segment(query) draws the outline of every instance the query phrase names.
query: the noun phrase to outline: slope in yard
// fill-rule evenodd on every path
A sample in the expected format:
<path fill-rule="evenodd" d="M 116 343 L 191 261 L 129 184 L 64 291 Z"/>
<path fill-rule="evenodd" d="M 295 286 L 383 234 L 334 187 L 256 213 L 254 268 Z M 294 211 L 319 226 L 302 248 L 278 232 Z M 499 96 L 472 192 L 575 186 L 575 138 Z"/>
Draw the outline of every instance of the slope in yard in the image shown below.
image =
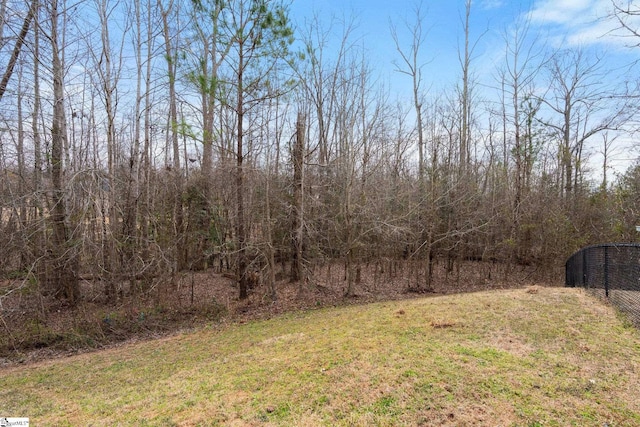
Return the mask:
<path fill-rule="evenodd" d="M 631 426 L 640 424 L 640 404 L 636 394 L 640 387 L 640 335 L 613 310 L 579 289 L 533 288 L 518 290 L 484 292 L 303 312 L 218 330 L 208 329 L 159 340 L 27 366 L 6 368 L 0 372 L 0 416 L 29 417 L 34 425 L 469 425 L 530 425 Z"/>
<path fill-rule="evenodd" d="M 137 341 L 169 335 L 215 322 L 225 323 L 269 318 L 302 309 L 412 298 L 424 293 L 445 294 L 522 287 L 534 283 L 555 284 L 562 273 L 554 269 L 540 269 L 534 266 L 513 266 L 490 262 L 465 261 L 459 271 L 448 271 L 445 262 L 433 265 L 433 279 L 431 288 L 424 288 L 424 278 L 419 274 L 423 269 L 423 261 L 404 261 L 380 260 L 374 263 L 358 266 L 360 281 L 353 286 L 350 296 L 345 298 L 346 274 L 343 263 L 332 263 L 314 267 L 314 272 L 306 286 L 288 279 L 289 264 L 280 264 L 275 288 L 277 297 L 274 301 L 270 287 L 263 282 L 251 292 L 246 300 L 238 300 L 238 289 L 228 275 L 213 270 L 182 272 L 169 281 L 161 282 L 141 293 L 131 292 L 130 283 L 123 281 L 116 286 L 123 291 L 117 298 L 106 297 L 105 281 L 89 277 L 81 281 L 83 299 L 73 308 L 40 294 L 38 281 L 17 280 L 0 282 L 0 367 L 18 363 L 25 363 L 104 348 L 130 341 Z"/>

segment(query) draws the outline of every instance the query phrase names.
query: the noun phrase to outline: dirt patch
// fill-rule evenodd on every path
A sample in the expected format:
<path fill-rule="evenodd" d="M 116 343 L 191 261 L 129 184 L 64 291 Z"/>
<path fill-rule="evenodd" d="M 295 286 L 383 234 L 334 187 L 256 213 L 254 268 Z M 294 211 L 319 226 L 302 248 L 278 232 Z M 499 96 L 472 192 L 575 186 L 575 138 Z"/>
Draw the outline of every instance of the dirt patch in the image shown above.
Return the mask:
<path fill-rule="evenodd" d="M 452 328 L 457 326 L 459 325 L 455 322 L 447 321 L 432 321 L 431 323 L 431 327 L 435 329 L 441 329 Z"/>
<path fill-rule="evenodd" d="M 492 347 L 518 357 L 524 357 L 530 354 L 534 351 L 533 347 L 515 335 L 506 332 L 492 336 L 487 343 Z"/>

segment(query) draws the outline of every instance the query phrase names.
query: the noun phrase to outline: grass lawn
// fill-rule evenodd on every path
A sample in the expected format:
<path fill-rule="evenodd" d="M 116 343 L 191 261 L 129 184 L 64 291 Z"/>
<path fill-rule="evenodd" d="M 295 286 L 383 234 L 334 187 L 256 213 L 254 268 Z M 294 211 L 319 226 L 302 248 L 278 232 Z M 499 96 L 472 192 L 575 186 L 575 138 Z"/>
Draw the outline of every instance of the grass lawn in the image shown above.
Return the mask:
<path fill-rule="evenodd" d="M 580 290 L 560 288 L 534 288 L 436 297 L 293 313 L 275 319 L 225 327 L 212 327 L 159 340 L 25 366 L 0 369 L 0 416 L 29 417 L 33 426 L 169 425 L 293 425 L 396 426 L 401 425 L 574 426 L 640 426 L 640 333 L 612 309 Z"/>

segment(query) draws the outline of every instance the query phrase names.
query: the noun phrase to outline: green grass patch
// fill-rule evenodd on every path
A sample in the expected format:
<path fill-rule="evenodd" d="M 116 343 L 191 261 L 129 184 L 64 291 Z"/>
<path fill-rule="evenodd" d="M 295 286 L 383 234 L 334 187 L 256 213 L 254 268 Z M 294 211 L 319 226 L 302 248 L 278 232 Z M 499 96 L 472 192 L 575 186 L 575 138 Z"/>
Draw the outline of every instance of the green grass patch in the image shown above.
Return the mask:
<path fill-rule="evenodd" d="M 0 371 L 0 416 L 29 417 L 34 425 L 203 425 L 333 425 L 394 426 L 400 425 L 627 426 L 640 425 L 640 401 L 636 398 L 640 385 L 640 334 L 616 315 L 615 311 L 579 290 L 543 288 L 533 294 L 520 290 L 468 294 L 309 311 L 220 329 L 209 328 L 172 337 L 79 356 Z"/>

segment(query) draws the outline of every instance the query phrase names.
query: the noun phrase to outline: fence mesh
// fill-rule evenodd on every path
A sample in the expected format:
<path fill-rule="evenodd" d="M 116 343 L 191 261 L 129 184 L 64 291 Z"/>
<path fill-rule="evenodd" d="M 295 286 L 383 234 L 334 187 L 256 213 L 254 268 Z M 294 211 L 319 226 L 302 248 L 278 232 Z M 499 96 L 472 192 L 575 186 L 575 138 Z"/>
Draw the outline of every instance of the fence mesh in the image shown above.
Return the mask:
<path fill-rule="evenodd" d="M 640 244 L 617 244 L 613 243 L 586 247 L 572 255 L 566 262 L 566 287 L 583 287 L 595 294 L 609 300 L 622 311 L 626 313 L 630 319 L 636 326 L 640 327 Z"/>

